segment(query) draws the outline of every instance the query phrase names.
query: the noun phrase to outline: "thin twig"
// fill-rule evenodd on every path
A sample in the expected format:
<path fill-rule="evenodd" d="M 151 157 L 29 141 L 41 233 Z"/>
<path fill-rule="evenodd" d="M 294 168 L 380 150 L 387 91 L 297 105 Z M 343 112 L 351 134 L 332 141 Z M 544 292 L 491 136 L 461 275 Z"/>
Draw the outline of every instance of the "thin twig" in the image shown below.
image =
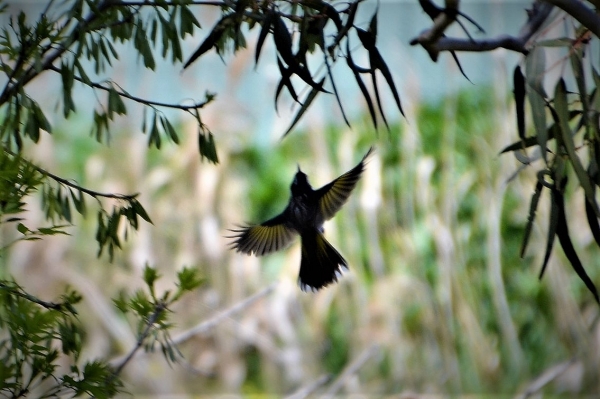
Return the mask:
<path fill-rule="evenodd" d="M 328 382 L 331 378 L 330 374 L 326 374 L 321 376 L 317 379 L 302 387 L 297 390 L 297 391 L 290 395 L 285 397 L 285 399 L 303 399 L 310 395 L 319 388 Z"/>
<path fill-rule="evenodd" d="M 163 303 L 158 303 L 154 311 L 146 323 L 145 329 L 139 336 L 135 346 L 132 349 L 118 365 L 112 375 L 113 379 L 117 377 L 123 369 L 135 355 L 142 346 L 149 335 L 151 330 L 161 314 L 163 312 L 166 310 L 166 305 Z"/>
<path fill-rule="evenodd" d="M 115 90 L 119 96 L 126 98 L 133 101 L 144 105 L 179 109 L 185 111 L 196 109 L 200 109 L 204 107 L 209 101 L 206 101 L 195 103 L 191 105 L 183 105 L 146 100 L 129 94 L 122 90 L 116 90 L 113 88 L 105 86 L 95 82 L 91 82 L 87 83 L 81 77 L 74 75 L 73 79 L 83 83 L 91 87 L 102 90 L 107 91 Z M 58 73 L 61 73 L 60 69 L 52 65 L 48 69 Z"/>
<path fill-rule="evenodd" d="M 528 385 L 524 392 L 516 396 L 517 399 L 525 399 L 530 397 L 536 393 L 540 390 L 546 385 L 558 377 L 568 369 L 577 359 L 572 359 L 567 361 L 560 363 L 551 367 L 545 371 Z"/>
<path fill-rule="evenodd" d="M 247 308 L 263 297 L 271 293 L 278 283 L 273 283 L 273 284 L 228 308 L 215 315 L 210 319 L 201 322 L 195 326 L 175 336 L 172 341 L 175 345 L 181 344 L 187 341 L 197 335 L 206 333 L 224 320 L 241 311 Z"/>
<path fill-rule="evenodd" d="M 43 175 L 48 177 L 62 184 L 87 194 L 94 198 L 100 197 L 121 200 L 126 201 L 130 201 L 136 198 L 140 193 L 130 194 L 123 194 L 103 193 L 92 190 L 78 185 L 66 179 L 60 177 L 46 170 L 23 158 L 21 158 L 37 171 Z M 18 155 L 3 146 L 3 150 L 7 153 L 12 156 L 16 156 Z"/>
<path fill-rule="evenodd" d="M 65 303 L 57 303 L 45 301 L 40 299 L 21 290 L 19 286 L 14 287 L 9 285 L 4 282 L 0 282 L 0 290 L 6 290 L 15 295 L 37 304 L 47 309 L 63 312 L 65 308 Z"/>
<path fill-rule="evenodd" d="M 344 369 L 335 381 L 334 381 L 321 399 L 332 399 L 337 392 L 341 389 L 348 379 L 358 371 L 379 349 L 379 345 L 373 344 L 366 349 L 351 363 Z"/>

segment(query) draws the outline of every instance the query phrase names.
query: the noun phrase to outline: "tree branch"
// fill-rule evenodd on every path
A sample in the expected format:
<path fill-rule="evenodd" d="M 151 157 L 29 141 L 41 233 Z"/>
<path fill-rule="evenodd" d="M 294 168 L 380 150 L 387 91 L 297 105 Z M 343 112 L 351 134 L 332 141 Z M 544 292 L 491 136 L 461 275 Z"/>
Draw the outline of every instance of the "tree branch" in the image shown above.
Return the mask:
<path fill-rule="evenodd" d="M 600 16 L 594 12 L 591 8 L 587 7 L 583 1 L 575 0 L 544 0 L 547 2 L 560 8 L 573 17 L 584 26 L 593 33 L 596 37 L 600 38 Z"/>
<path fill-rule="evenodd" d="M 115 90 L 119 96 L 126 98 L 133 101 L 144 105 L 161 107 L 166 108 L 172 108 L 179 109 L 185 111 L 196 109 L 200 109 L 204 107 L 210 101 L 205 101 L 196 103 L 189 105 L 183 105 L 146 100 L 139 97 L 134 96 L 122 90 Z M 78 81 L 90 87 L 106 91 L 110 91 L 114 89 L 95 82 L 91 82 L 87 83 L 80 77 L 74 74 L 73 79 Z M 60 69 L 52 64 L 48 69 L 58 73 L 60 73 Z"/>
<path fill-rule="evenodd" d="M 48 177 L 62 184 L 87 194 L 94 198 L 100 197 L 128 201 L 135 199 L 140 193 L 130 194 L 123 194 L 103 193 L 92 190 L 78 185 L 66 179 L 60 177 L 50 172 L 23 158 L 20 158 L 25 162 L 26 162 L 38 172 L 43 175 Z M 7 148 L 3 146 L 3 151 L 12 156 L 18 156 Z"/>
<path fill-rule="evenodd" d="M 443 13 L 434 20 L 434 26 L 410 41 L 411 45 L 421 44 L 435 63 L 441 51 L 464 51 L 477 52 L 490 51 L 499 48 L 504 48 L 509 50 L 527 54 L 528 50 L 526 44 L 530 39 L 539 29 L 552 10 L 553 6 L 549 3 L 535 3 L 533 8 L 530 12 L 528 21 L 521 29 L 518 36 L 502 35 L 495 38 L 475 40 L 476 39 L 464 39 L 448 37 L 443 36 L 444 31 L 439 29 L 445 29 L 449 24 L 445 26 L 443 24 L 436 22 L 441 16 L 448 13 Z"/>

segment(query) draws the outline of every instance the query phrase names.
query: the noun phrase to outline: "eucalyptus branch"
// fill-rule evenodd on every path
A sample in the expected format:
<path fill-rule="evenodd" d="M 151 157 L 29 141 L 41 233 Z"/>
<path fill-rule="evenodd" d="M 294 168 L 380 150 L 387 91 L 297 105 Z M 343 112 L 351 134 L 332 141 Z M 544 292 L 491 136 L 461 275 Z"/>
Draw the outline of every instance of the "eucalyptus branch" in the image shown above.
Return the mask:
<path fill-rule="evenodd" d="M 132 101 L 148 106 L 152 106 L 178 109 L 184 111 L 188 111 L 196 109 L 200 109 L 210 102 L 210 100 L 195 103 L 191 105 L 182 105 L 155 101 L 143 99 L 132 95 L 122 90 L 116 90 L 117 94 Z M 87 82 L 79 76 L 75 75 L 74 74 L 73 79 L 78 81 L 93 88 L 105 91 L 110 91 L 115 89 L 96 82 Z M 60 73 L 60 69 L 52 65 L 48 69 L 58 73 Z"/>
<path fill-rule="evenodd" d="M 445 51 L 460 51 L 479 52 L 490 51 L 499 48 L 503 48 L 525 54 L 528 53 L 527 43 L 531 38 L 539 29 L 549 15 L 553 8 L 552 4 L 543 3 L 536 3 L 530 13 L 529 19 L 521 29 L 518 36 L 502 35 L 494 38 L 486 39 L 463 39 L 443 36 L 443 30 L 448 26 L 441 23 L 434 23 L 433 27 L 425 31 L 419 36 L 410 41 L 411 45 L 421 44 L 429 54 L 433 61 L 437 61 L 440 52 Z M 439 15 L 444 15 L 447 13 L 443 13 Z"/>
<path fill-rule="evenodd" d="M 593 33 L 596 37 L 600 38 L 600 16 L 593 10 L 585 5 L 583 1 L 575 0 L 544 0 L 547 2 L 560 8 L 573 17 L 584 26 Z"/>
<path fill-rule="evenodd" d="M 23 158 L 22 159 L 26 162 L 38 172 L 41 174 L 54 180 L 61 184 L 82 192 L 89 195 L 94 198 L 100 197 L 104 198 L 108 198 L 126 201 L 130 201 L 136 198 L 140 193 L 131 194 L 127 195 L 125 194 L 103 193 L 92 190 L 78 185 L 66 179 L 60 177 L 50 172 Z M 3 150 L 7 153 L 12 156 L 17 156 L 14 152 L 3 146 Z"/>

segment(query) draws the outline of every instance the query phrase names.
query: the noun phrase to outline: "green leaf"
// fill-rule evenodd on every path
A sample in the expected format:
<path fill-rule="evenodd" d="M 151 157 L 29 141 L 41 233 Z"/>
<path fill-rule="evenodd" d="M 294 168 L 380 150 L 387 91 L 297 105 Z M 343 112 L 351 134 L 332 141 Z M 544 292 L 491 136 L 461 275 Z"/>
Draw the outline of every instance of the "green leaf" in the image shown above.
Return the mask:
<path fill-rule="evenodd" d="M 573 41 L 571 38 L 566 37 L 562 38 L 537 41 L 535 44 L 536 46 L 549 47 L 570 47 L 573 45 Z"/>
<path fill-rule="evenodd" d="M 179 139 L 175 130 L 167 118 L 163 116 L 163 117 L 159 118 L 161 119 L 161 124 L 163 128 L 166 132 L 169 137 L 175 144 L 179 144 Z"/>
<path fill-rule="evenodd" d="M 137 215 L 138 215 L 147 222 L 151 224 L 153 224 L 150 218 L 145 210 L 139 202 L 135 199 L 133 199 L 132 201 L 131 199 L 131 204 Z"/>
<path fill-rule="evenodd" d="M 184 267 L 177 275 L 179 289 L 182 291 L 191 291 L 198 287 L 204 283 L 204 278 L 200 277 L 199 270 L 195 268 Z"/>
<path fill-rule="evenodd" d="M 154 289 L 154 285 L 155 281 L 159 279 L 161 277 L 156 270 L 156 269 L 151 267 L 147 264 L 146 264 L 143 271 L 143 278 L 145 283 L 146 283 L 152 292 Z"/>
<path fill-rule="evenodd" d="M 540 146 L 542 156 L 545 162 L 547 162 L 547 145 L 548 137 L 546 123 L 545 94 L 543 86 L 543 76 L 545 69 L 545 55 L 543 51 L 540 47 L 535 47 L 528 55 L 526 61 L 526 78 L 527 86 L 532 90 L 526 90 L 531 107 L 532 113 L 532 118 L 538 143 Z"/>
<path fill-rule="evenodd" d="M 214 164 L 216 164 L 219 162 L 215 144 L 213 136 L 211 132 L 206 132 L 201 130 L 199 133 L 199 149 L 201 157 L 205 158 Z"/>
<path fill-rule="evenodd" d="M 520 256 L 522 259 L 525 255 L 530 235 L 535 218 L 540 196 L 542 192 L 543 186 L 541 179 L 544 179 L 544 174 L 540 173 L 538 175 L 538 181 L 535 188 L 534 194 L 532 195 L 528 217 L 520 252 Z"/>
<path fill-rule="evenodd" d="M 584 190 L 586 198 L 594 208 L 596 213 L 600 218 L 600 211 L 595 200 L 595 190 L 576 152 L 575 145 L 573 139 L 573 133 L 569 125 L 569 106 L 567 101 L 566 86 L 562 77 L 556 85 L 555 92 L 554 103 L 560 129 L 562 140 L 570 161 L 572 165 L 580 183 Z"/>
<path fill-rule="evenodd" d="M 600 299 L 596 288 L 594 284 L 587 274 L 577 255 L 570 238 L 568 230 L 567 220 L 564 207 L 564 198 L 562 194 L 557 192 L 558 190 L 554 189 L 553 194 L 557 197 L 553 200 L 557 202 L 558 212 L 557 234 L 565 255 L 571 264 L 575 272 L 584 283 L 588 289 L 593 295 L 597 303 L 600 303 Z"/>
<path fill-rule="evenodd" d="M 31 230 L 24 225 L 25 224 L 19 223 L 17 226 L 17 230 L 21 233 L 25 235 L 32 232 L 31 231 Z"/>

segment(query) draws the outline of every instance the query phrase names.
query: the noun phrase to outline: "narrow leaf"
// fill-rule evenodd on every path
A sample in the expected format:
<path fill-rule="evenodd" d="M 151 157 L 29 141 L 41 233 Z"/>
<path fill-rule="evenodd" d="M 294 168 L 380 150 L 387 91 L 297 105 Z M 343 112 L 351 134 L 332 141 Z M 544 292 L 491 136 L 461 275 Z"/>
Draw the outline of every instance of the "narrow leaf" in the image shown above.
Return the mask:
<path fill-rule="evenodd" d="M 567 152 L 568 156 L 580 183 L 584 190 L 587 199 L 593 207 L 596 213 L 600 218 L 600 211 L 595 200 L 595 190 L 576 152 L 572 131 L 569 125 L 569 112 L 566 91 L 566 86 L 564 80 L 560 79 L 556 86 L 554 101 L 556 115 L 558 118 L 558 123 L 560 127 L 561 138 Z"/>
<path fill-rule="evenodd" d="M 525 140 L 525 115 L 524 111 L 525 89 L 525 79 L 523 75 L 519 66 L 517 65 L 514 71 L 513 78 L 513 92 L 515 101 L 517 120 L 518 133 L 521 140 Z"/>
<path fill-rule="evenodd" d="M 551 203 L 550 216 L 547 239 L 546 250 L 541 270 L 539 276 L 540 280 L 542 278 L 551 255 L 552 250 L 554 242 L 559 221 L 559 211 L 560 211 L 558 202 L 559 200 L 557 197 L 562 195 L 557 189 L 552 189 Z"/>
<path fill-rule="evenodd" d="M 558 217 L 557 234 L 562 248 L 568 260 L 579 277 L 584 283 L 588 289 L 593 295 L 597 303 L 600 303 L 600 299 L 596 287 L 586 272 L 573 246 L 569 235 L 567 221 L 564 206 L 564 199 L 561 193 L 557 193 L 556 198 L 558 210 Z"/>
<path fill-rule="evenodd" d="M 543 186 L 542 182 L 538 180 L 535 187 L 535 190 L 532 196 L 529 210 L 528 217 L 520 252 L 520 256 L 522 259 L 525 255 L 530 235 L 535 218 L 540 197 L 542 192 Z M 539 176 L 538 179 L 543 178 L 543 176 Z"/>
<path fill-rule="evenodd" d="M 324 81 L 322 80 L 316 84 L 319 87 L 313 87 L 311 91 L 308 95 L 301 107 L 297 113 L 291 124 L 282 137 L 283 138 L 289 134 L 293 128 L 301 118 L 317 95 L 321 91 L 321 87 Z"/>
<path fill-rule="evenodd" d="M 255 55 L 255 65 L 258 65 L 260 54 L 265 40 L 268 34 L 272 24 L 274 17 L 275 13 L 273 11 L 269 11 L 265 16 L 264 20 L 262 21 L 262 25 L 260 33 L 257 42 L 256 50 Z"/>

